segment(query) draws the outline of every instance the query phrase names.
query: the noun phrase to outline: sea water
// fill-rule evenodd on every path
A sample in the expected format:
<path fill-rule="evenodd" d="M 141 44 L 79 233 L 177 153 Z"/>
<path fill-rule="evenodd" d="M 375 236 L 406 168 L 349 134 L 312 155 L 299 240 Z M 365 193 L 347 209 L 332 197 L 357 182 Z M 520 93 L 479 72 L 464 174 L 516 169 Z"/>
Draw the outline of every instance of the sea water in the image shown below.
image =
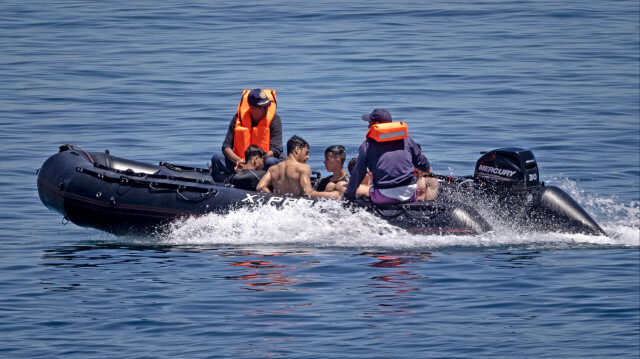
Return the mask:
<path fill-rule="evenodd" d="M 230 357 L 360 358 L 473 357 L 510 358 L 637 358 L 640 353 L 640 237 L 639 11 L 637 1 L 440 1 L 296 2 L 142 1 L 5 1 L 0 4 L 0 170 L 0 328 L 3 334 L 1 357 L 225 358 Z M 311 143 L 310 167 L 324 173 L 323 152 L 328 145 L 343 144 L 354 158 L 367 128 L 359 116 L 381 107 L 408 124 L 411 137 L 420 143 L 436 174 L 470 175 L 481 151 L 513 146 L 531 149 L 537 158 L 542 181 L 563 188 L 600 223 L 608 236 L 520 232 L 493 217 L 494 232 L 477 236 L 430 236 L 407 234 L 366 213 L 344 214 L 336 203 L 284 208 L 242 209 L 173 223 L 170 231 L 153 236 L 116 236 L 70 224 L 41 204 L 36 191 L 36 170 L 65 143 L 150 163 L 167 162 L 203 168 L 220 147 L 243 88 L 275 88 L 285 141 L 295 133 Z"/>

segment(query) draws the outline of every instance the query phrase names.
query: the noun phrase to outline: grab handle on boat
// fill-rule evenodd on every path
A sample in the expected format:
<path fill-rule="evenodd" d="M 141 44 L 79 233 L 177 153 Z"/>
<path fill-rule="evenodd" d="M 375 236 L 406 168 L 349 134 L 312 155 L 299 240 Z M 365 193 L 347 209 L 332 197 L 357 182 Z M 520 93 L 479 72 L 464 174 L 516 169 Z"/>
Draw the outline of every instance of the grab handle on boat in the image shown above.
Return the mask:
<path fill-rule="evenodd" d="M 403 205 L 398 209 L 392 209 L 394 210 L 386 209 L 382 209 L 377 206 L 373 206 L 372 209 L 376 214 L 383 218 L 387 219 L 391 219 L 396 218 L 401 215 L 404 214 L 408 213 L 406 209 Z"/>
<path fill-rule="evenodd" d="M 210 188 L 204 193 L 200 193 L 199 197 L 193 198 L 189 198 L 184 195 L 181 191 L 182 190 L 187 189 L 187 187 L 181 186 L 180 187 L 176 189 L 176 192 L 179 197 L 186 201 L 191 202 L 196 202 L 204 200 L 209 198 L 212 196 L 217 195 L 218 191 L 214 189 Z"/>
<path fill-rule="evenodd" d="M 456 191 L 460 192 L 460 191 L 463 186 L 472 185 L 474 184 L 474 180 L 472 179 L 466 179 L 458 183 L 456 187 Z"/>

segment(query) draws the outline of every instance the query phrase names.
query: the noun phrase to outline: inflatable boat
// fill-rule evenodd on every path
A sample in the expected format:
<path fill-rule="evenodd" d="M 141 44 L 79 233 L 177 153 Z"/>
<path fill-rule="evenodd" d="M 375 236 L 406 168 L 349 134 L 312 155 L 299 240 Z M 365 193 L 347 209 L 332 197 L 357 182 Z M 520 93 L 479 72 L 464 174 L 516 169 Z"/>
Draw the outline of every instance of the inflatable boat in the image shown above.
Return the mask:
<path fill-rule="evenodd" d="M 40 198 L 45 206 L 63 216 L 66 221 L 116 234 L 151 233 L 162 231 L 166 224 L 182 218 L 205 215 L 212 212 L 224 214 L 242 207 L 275 206 L 280 207 L 303 202 L 311 206 L 318 202 L 305 198 L 292 197 L 247 191 L 214 181 L 208 169 L 185 167 L 164 162 L 154 165 L 114 156 L 106 152 L 89 152 L 73 145 L 62 145 L 58 152 L 47 159 L 38 171 L 37 185 Z M 531 151 L 518 148 L 505 148 L 486 153 L 477 162 L 474 175 L 466 177 L 437 176 L 440 184 L 438 200 L 380 206 L 363 199 L 343 203 L 345 213 L 363 210 L 368 211 L 393 225 L 411 232 L 435 234 L 462 234 L 475 235 L 491 231 L 494 226 L 484 217 L 501 218 L 509 217 L 509 222 L 523 229 L 539 231 L 557 231 L 598 235 L 604 235 L 604 231 L 572 198 L 559 188 L 539 183 L 537 163 Z"/>

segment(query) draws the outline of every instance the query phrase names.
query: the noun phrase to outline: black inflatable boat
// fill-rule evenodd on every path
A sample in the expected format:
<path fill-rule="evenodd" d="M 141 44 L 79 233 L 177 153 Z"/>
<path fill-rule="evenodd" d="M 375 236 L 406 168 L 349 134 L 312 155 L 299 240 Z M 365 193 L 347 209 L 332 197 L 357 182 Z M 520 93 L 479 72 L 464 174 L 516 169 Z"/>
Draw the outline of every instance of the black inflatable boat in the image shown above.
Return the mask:
<path fill-rule="evenodd" d="M 116 234 L 160 232 L 165 224 L 184 217 L 204 215 L 211 212 L 225 213 L 241 207 L 254 206 L 285 206 L 304 201 L 313 206 L 315 202 L 304 198 L 286 197 L 237 189 L 214 181 L 207 169 L 184 167 L 163 162 L 153 165 L 113 156 L 106 152 L 88 152 L 74 145 L 62 145 L 59 152 L 47 159 L 39 170 L 37 183 L 40 199 L 46 207 L 63 215 L 65 219 L 81 226 L 91 227 Z M 557 231 L 604 235 L 604 231 L 571 197 L 557 187 L 545 186 L 539 182 L 537 164 L 531 151 L 517 148 L 508 148 L 488 152 L 479 159 L 473 177 L 451 177 L 439 176 L 440 193 L 436 201 L 379 206 L 364 200 L 343 203 L 346 212 L 364 209 L 371 212 L 393 225 L 411 232 L 441 234 L 478 234 L 491 231 L 493 226 L 479 213 L 492 213 L 497 218 L 509 215 L 510 223 L 526 229 L 540 231 Z"/>

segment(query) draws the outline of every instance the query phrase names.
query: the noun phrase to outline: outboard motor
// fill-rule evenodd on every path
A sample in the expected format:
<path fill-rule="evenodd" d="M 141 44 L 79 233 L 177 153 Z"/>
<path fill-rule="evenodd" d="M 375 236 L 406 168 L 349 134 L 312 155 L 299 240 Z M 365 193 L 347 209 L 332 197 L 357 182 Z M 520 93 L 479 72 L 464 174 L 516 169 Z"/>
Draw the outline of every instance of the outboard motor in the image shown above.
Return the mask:
<path fill-rule="evenodd" d="M 520 192 L 526 189 L 540 185 L 539 178 L 539 173 L 535 157 L 531 151 L 525 149 L 513 147 L 514 148 L 504 148 L 493 150 L 484 154 L 476 163 L 474 177 L 479 184 L 488 190 L 495 191 L 499 191 Z"/>
<path fill-rule="evenodd" d="M 532 151 L 522 148 L 513 147 L 496 149 L 485 153 L 476 163 L 474 177 L 476 200 L 480 200 L 484 206 L 489 206 L 495 211 L 503 214 L 502 218 L 508 218 L 509 223 L 523 229 L 569 232 L 599 235 L 606 235 L 601 228 L 577 202 L 561 189 L 555 186 L 546 186 L 540 182 L 537 163 Z"/>

